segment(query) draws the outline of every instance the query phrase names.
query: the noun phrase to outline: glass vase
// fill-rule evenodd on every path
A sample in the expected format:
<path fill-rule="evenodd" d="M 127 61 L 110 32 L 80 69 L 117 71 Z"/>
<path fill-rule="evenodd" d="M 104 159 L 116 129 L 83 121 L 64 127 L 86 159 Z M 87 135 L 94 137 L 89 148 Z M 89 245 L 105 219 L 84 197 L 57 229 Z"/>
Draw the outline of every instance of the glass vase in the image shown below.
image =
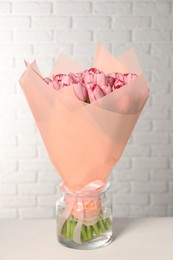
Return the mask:
<path fill-rule="evenodd" d="M 101 189 L 97 190 L 93 192 L 72 192 L 65 190 L 60 186 L 58 186 L 58 192 L 59 196 L 56 205 L 56 214 L 57 234 L 57 238 L 60 243 L 67 247 L 78 249 L 93 249 L 105 246 L 109 244 L 112 240 L 112 199 L 111 194 L 109 191 L 110 185 L 110 181 Z"/>

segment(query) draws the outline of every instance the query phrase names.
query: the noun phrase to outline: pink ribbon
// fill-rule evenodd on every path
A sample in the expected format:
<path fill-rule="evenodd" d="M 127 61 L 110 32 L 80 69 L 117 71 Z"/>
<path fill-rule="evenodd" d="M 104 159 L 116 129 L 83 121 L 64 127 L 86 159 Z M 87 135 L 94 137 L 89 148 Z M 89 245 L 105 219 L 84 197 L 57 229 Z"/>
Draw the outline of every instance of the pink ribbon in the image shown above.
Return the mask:
<path fill-rule="evenodd" d="M 67 186 L 65 186 L 62 182 L 59 186 L 64 192 L 69 194 L 72 195 L 71 198 L 70 205 L 67 207 L 65 209 L 61 215 L 59 216 L 58 223 L 58 234 L 61 235 L 61 231 L 63 226 L 65 222 L 71 214 L 71 213 L 76 202 L 76 200 L 78 204 L 79 216 L 77 224 L 74 230 L 73 237 L 73 241 L 77 243 L 81 244 L 81 230 L 83 222 L 84 216 L 84 206 L 83 202 L 82 195 L 87 194 L 90 196 L 96 192 L 97 192 L 105 187 L 105 183 L 103 181 L 99 180 L 94 180 L 96 181 L 91 182 L 84 186 L 81 190 L 77 191 L 73 191 L 69 190 Z"/>

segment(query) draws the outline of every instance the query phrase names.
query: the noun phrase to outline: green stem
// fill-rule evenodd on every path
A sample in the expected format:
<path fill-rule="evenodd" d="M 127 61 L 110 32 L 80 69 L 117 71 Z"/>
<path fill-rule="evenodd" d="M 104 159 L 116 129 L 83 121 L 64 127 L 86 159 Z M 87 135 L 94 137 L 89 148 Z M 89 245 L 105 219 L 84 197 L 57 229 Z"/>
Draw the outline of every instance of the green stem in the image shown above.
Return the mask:
<path fill-rule="evenodd" d="M 109 224 L 107 220 L 108 219 L 105 219 L 103 220 L 105 228 L 107 231 L 109 228 Z"/>
<path fill-rule="evenodd" d="M 70 220 L 68 218 L 67 220 L 66 233 L 66 238 L 70 238 Z"/>
<path fill-rule="evenodd" d="M 76 222 L 75 221 L 71 221 L 71 225 L 70 234 L 70 238 L 73 239 L 73 235 L 76 224 Z"/>
<path fill-rule="evenodd" d="M 62 228 L 61 233 L 64 237 L 66 233 L 66 222 L 67 222 L 66 220 Z"/>
<path fill-rule="evenodd" d="M 112 225 L 112 221 L 110 217 L 106 218 L 106 219 L 110 226 Z"/>
<path fill-rule="evenodd" d="M 100 235 L 99 227 L 98 227 L 97 223 L 93 225 L 92 226 L 96 235 Z"/>
<path fill-rule="evenodd" d="M 100 219 L 98 220 L 101 231 L 104 232 L 106 231 L 104 225 L 103 221 L 101 220 L 103 219 Z"/>
<path fill-rule="evenodd" d="M 90 226 L 86 226 L 87 236 L 88 234 L 88 239 L 91 240 L 93 238 Z"/>
<path fill-rule="evenodd" d="M 82 233 L 82 236 L 84 240 L 88 240 L 88 236 L 86 232 L 85 227 L 86 226 L 82 225 L 82 231 L 81 229 Z"/>
<path fill-rule="evenodd" d="M 90 103 L 90 101 L 88 97 L 87 98 L 85 102 L 87 103 Z"/>

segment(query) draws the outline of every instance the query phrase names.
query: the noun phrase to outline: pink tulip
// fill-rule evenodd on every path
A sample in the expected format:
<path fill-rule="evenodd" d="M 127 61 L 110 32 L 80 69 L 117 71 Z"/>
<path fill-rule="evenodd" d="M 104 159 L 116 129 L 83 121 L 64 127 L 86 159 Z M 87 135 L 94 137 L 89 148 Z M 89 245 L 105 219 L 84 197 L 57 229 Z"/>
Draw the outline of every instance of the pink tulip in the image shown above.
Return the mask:
<path fill-rule="evenodd" d="M 101 90 L 103 91 L 104 95 L 106 95 L 112 92 L 112 89 L 110 85 L 108 84 L 106 85 L 100 85 Z"/>
<path fill-rule="evenodd" d="M 132 81 L 137 77 L 137 75 L 132 73 L 125 73 L 127 74 L 123 74 L 124 78 L 124 83 L 127 84 Z"/>
<path fill-rule="evenodd" d="M 122 87 L 123 79 L 123 74 L 121 73 L 116 73 L 114 72 L 107 75 L 108 84 L 112 87 L 112 90 L 119 88 L 121 85 Z"/>
<path fill-rule="evenodd" d="M 115 73 L 115 79 L 120 81 L 123 82 L 124 82 L 124 74 L 120 73 Z"/>
<path fill-rule="evenodd" d="M 55 81 L 49 78 L 44 78 L 44 80 L 49 86 L 55 88 L 53 89 L 59 90 L 60 87 L 58 82 Z"/>
<path fill-rule="evenodd" d="M 113 91 L 120 88 L 124 85 L 125 85 L 124 82 L 118 79 L 117 78 L 114 82 L 113 86 L 112 87 L 112 91 Z"/>
<path fill-rule="evenodd" d="M 65 74 L 58 74 L 53 77 L 53 80 L 55 83 L 56 86 L 57 84 L 61 87 L 58 88 L 62 88 L 71 84 L 72 82 L 73 84 L 73 79 L 69 76 L 71 75 Z"/>
<path fill-rule="evenodd" d="M 77 98 L 81 101 L 85 102 L 87 100 L 88 94 L 86 89 L 84 85 L 79 83 L 77 83 L 73 85 L 73 90 Z"/>
<path fill-rule="evenodd" d="M 107 83 L 107 79 L 106 75 L 102 72 L 100 72 L 96 74 L 96 84 L 100 86 L 106 85 Z"/>
<path fill-rule="evenodd" d="M 70 74 L 68 75 L 69 74 L 64 74 L 61 79 L 62 86 L 63 85 L 71 85 L 69 84 L 73 83 L 73 79 Z"/>
<path fill-rule="evenodd" d="M 113 75 L 108 74 L 107 76 L 107 80 L 108 84 L 112 87 L 115 81 L 115 77 L 111 76 Z"/>
<path fill-rule="evenodd" d="M 132 73 L 128 73 L 124 74 L 120 73 L 115 73 L 115 80 L 113 84 L 112 89 L 113 91 L 120 88 L 125 85 L 129 83 L 137 77 L 137 75 Z"/>
<path fill-rule="evenodd" d="M 98 99 L 103 97 L 104 96 L 104 92 L 102 90 L 97 84 L 92 84 L 94 85 L 90 85 L 88 88 L 87 86 L 88 94 L 90 102 L 96 101 Z"/>
<path fill-rule="evenodd" d="M 90 69 L 91 70 L 85 70 L 83 73 L 83 79 L 85 84 L 92 83 L 96 82 L 95 81 L 95 76 L 94 72 Z"/>
<path fill-rule="evenodd" d="M 99 70 L 95 68 L 90 68 L 92 69 L 86 70 L 83 72 L 83 79 L 85 83 L 86 84 L 90 83 L 94 84 L 98 84 L 97 81 L 97 76 L 102 73 L 102 74 L 104 73 Z M 106 77 L 105 74 L 104 77 Z"/>
<path fill-rule="evenodd" d="M 73 83 L 81 82 L 84 83 L 83 78 L 83 72 L 78 72 L 80 73 L 70 73 L 71 80 L 72 79 L 73 79 Z"/>

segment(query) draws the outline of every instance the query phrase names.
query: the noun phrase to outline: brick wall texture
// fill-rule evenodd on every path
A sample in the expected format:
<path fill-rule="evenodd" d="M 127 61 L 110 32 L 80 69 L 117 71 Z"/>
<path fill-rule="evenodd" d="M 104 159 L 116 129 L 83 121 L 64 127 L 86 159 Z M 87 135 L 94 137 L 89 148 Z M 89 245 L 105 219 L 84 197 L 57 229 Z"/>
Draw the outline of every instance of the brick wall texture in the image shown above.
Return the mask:
<path fill-rule="evenodd" d="M 59 178 L 49 159 L 22 91 L 18 83 L 19 78 L 24 69 L 23 58 L 27 58 L 30 62 L 35 56 L 43 73 L 46 77 L 61 49 L 89 69 L 92 65 L 92 60 L 97 42 L 101 40 L 115 56 L 131 47 L 135 49 L 144 72 L 150 84 L 151 94 L 147 104 L 137 124 L 120 161 L 112 170 L 112 195 L 114 199 L 114 215 L 120 217 L 161 216 L 173 216 L 173 83 L 173 0 L 167 0 L 80 0 L 76 1 L 70 0 L 63 1 L 55 0 L 19 0 L 0 0 L 0 218 L 20 218 L 55 218 L 55 202 L 57 198 L 56 184 Z"/>

